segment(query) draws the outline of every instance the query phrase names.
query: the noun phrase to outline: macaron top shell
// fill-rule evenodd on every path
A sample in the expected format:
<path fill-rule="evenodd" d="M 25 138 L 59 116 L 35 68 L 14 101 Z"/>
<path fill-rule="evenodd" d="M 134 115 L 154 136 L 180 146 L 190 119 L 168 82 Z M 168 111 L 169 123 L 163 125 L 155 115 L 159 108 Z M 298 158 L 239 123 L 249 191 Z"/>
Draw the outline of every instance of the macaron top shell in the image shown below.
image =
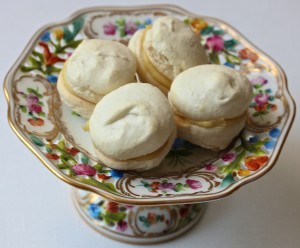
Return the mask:
<path fill-rule="evenodd" d="M 148 30 L 145 36 L 144 49 L 150 61 L 158 70 L 170 80 L 172 80 L 181 72 L 191 67 L 202 64 L 207 64 L 208 60 L 204 49 L 201 44 L 200 35 L 195 33 L 187 24 L 171 16 L 165 16 L 157 19 L 153 24 L 152 28 Z"/>
<path fill-rule="evenodd" d="M 67 61 L 66 68 L 66 79 L 73 91 L 81 97 L 92 102 L 97 103 L 104 95 L 117 88 L 133 81 L 136 70 L 136 58 L 126 46 L 118 42 L 96 39 L 89 40 L 84 40 L 78 47 Z"/>
<path fill-rule="evenodd" d="M 90 120 L 90 132 L 92 141 L 96 149 L 112 158 L 120 160 L 125 160 L 149 154 L 162 147 L 167 141 L 175 127 L 175 123 L 171 107 L 165 95 L 157 88 L 149 84 L 143 83 L 132 83 L 121 87 L 113 91 L 104 97 L 96 106 Z"/>
<path fill-rule="evenodd" d="M 250 82 L 246 76 L 233 69 L 226 66 L 216 65 L 201 65 L 189 69 L 177 76 L 172 85 L 168 95 L 169 100 L 176 113 L 192 120 L 201 121 L 205 121 L 221 119 L 229 119 L 237 117 L 245 113 L 252 98 L 253 90 Z"/>

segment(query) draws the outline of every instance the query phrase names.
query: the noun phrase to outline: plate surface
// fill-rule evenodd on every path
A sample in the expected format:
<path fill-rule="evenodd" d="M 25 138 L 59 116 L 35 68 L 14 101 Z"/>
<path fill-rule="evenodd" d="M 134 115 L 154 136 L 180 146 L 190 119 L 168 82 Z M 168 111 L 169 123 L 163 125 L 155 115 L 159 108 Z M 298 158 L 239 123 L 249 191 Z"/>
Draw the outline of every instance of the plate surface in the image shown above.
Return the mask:
<path fill-rule="evenodd" d="M 113 201 L 135 205 L 152 205 L 201 202 L 213 200 L 227 196 L 241 186 L 266 174 L 275 164 L 293 121 L 295 113 L 295 105 L 287 89 L 287 81 L 284 73 L 280 66 L 243 37 L 240 33 L 224 22 L 214 18 L 195 15 L 177 7 L 168 5 L 155 5 L 135 7 L 97 7 L 81 10 L 63 22 L 52 24 L 42 28 L 36 33 L 9 72 L 5 80 L 4 88 L 9 107 L 8 116 L 11 127 L 28 148 L 59 178 L 72 185 L 101 195 Z M 211 63 L 222 64 L 232 67 L 246 74 L 253 84 L 254 98 L 250 105 L 247 126 L 225 151 L 213 152 L 195 146 L 181 139 L 176 139 L 171 151 L 158 169 L 141 173 L 119 171 L 108 168 L 94 158 L 88 133 L 83 130 L 85 120 L 59 102 L 56 89 L 57 76 L 64 62 L 83 39 L 100 38 L 120 41 L 126 44 L 134 32 L 149 25 L 161 15 L 173 15 L 191 26 L 195 32 L 200 33 Z"/>

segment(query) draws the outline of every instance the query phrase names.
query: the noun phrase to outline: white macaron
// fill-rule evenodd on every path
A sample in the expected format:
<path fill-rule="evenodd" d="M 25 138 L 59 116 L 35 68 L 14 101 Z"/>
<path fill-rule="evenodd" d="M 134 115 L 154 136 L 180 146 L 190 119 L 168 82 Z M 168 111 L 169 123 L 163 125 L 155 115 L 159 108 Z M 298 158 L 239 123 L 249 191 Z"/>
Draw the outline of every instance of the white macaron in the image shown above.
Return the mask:
<path fill-rule="evenodd" d="M 129 47 L 136 56 L 138 63 L 138 73 L 142 81 L 146 81 L 158 87 L 166 94 L 168 92 L 172 82 L 177 75 L 189 68 L 199 65 L 209 63 L 204 49 L 201 43 L 200 35 L 195 33 L 188 25 L 176 18 L 171 16 L 165 16 L 157 19 L 152 26 L 136 32 L 131 39 L 129 43 Z"/>
<path fill-rule="evenodd" d="M 118 42 L 98 39 L 93 39 L 89 40 L 84 40 L 77 48 L 71 56 L 65 63 L 59 78 L 57 87 L 63 101 L 71 108 L 75 110 L 76 109 L 79 114 L 86 118 L 89 117 L 96 103 L 105 95 L 111 91 L 134 80 L 136 69 L 136 59 L 132 52 L 124 45 Z"/>
<path fill-rule="evenodd" d="M 91 116 L 89 125 L 91 138 L 97 155 L 100 160 L 108 166 L 116 169 L 127 170 L 146 170 L 158 166 L 170 149 L 176 136 L 176 126 L 172 109 L 165 95 L 158 88 L 146 83 L 132 83 L 123 86 L 106 95 L 96 106 Z"/>
<path fill-rule="evenodd" d="M 253 95 L 253 90 L 250 82 L 246 76 L 231 68 L 219 65 L 201 65 L 189 69 L 177 76 L 173 82 L 168 97 L 170 103 L 174 111 L 178 129 L 179 136 L 195 144 L 212 149 L 222 149 L 229 145 L 232 139 L 241 131 L 245 124 L 247 117 L 247 110 Z"/>

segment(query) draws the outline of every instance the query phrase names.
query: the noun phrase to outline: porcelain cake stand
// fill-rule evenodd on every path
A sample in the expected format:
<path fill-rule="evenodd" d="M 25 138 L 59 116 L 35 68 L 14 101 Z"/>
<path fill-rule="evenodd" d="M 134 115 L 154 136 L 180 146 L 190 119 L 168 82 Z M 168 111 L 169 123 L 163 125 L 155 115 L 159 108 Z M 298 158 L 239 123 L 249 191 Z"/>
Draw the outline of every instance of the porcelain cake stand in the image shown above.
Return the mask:
<path fill-rule="evenodd" d="M 295 105 L 287 89 L 287 81 L 284 73 L 280 66 L 243 37 L 240 33 L 226 23 L 215 18 L 195 15 L 175 6 L 164 5 L 133 7 L 97 7 L 80 10 L 65 21 L 45 26 L 34 35 L 17 61 L 10 70 L 5 80 L 4 89 L 8 104 L 8 116 L 11 127 L 28 148 L 36 155 L 51 172 L 64 181 L 76 187 L 73 195 L 75 204 L 84 220 L 99 232 L 112 238 L 126 242 L 146 244 L 165 241 L 177 237 L 195 224 L 205 211 L 205 202 L 222 198 L 232 193 L 241 186 L 266 174 L 275 164 L 293 121 L 295 113 Z M 225 151 L 215 152 L 203 149 L 181 139 L 177 138 L 171 150 L 160 166 L 156 169 L 141 173 L 119 171 L 108 168 L 99 161 L 94 154 L 88 132 L 84 131 L 83 127 L 86 121 L 61 102 L 56 90 L 57 77 L 64 62 L 83 39 L 99 38 L 119 41 L 126 44 L 135 31 L 152 24 L 155 19 L 165 15 L 173 15 L 191 26 L 194 31 L 200 35 L 211 63 L 226 65 L 240 71 L 248 76 L 253 85 L 254 97 L 249 107 L 247 126 Z"/>

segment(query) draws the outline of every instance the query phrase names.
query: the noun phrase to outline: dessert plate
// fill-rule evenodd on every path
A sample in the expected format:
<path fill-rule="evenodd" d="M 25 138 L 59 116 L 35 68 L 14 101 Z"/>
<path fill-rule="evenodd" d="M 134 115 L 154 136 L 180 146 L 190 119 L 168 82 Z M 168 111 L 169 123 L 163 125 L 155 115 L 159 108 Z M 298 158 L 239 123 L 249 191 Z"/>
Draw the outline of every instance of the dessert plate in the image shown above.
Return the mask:
<path fill-rule="evenodd" d="M 206 202 L 227 196 L 243 185 L 259 178 L 268 172 L 275 164 L 291 126 L 295 115 L 295 106 L 287 88 L 287 79 L 282 69 L 277 63 L 247 40 L 243 35 L 226 23 L 215 18 L 196 15 L 174 6 L 161 5 L 135 7 L 97 7 L 81 10 L 64 21 L 48 25 L 37 31 L 7 75 L 4 85 L 5 94 L 8 102 L 8 117 L 11 127 L 28 148 L 36 155 L 51 172 L 64 181 L 78 188 L 90 191 L 113 201 L 126 204 L 147 206 Z M 127 172 L 110 169 L 95 158 L 88 132 L 84 130 L 85 120 L 60 102 L 56 89 L 57 78 L 64 62 L 83 39 L 99 38 L 119 41 L 126 44 L 134 32 L 149 25 L 157 18 L 164 15 L 173 15 L 191 26 L 194 31 L 200 34 L 211 63 L 229 66 L 246 74 L 252 82 L 254 94 L 253 100 L 249 106 L 248 122 L 245 128 L 225 151 L 214 152 L 198 147 L 178 138 L 173 145 L 172 149 L 159 167 L 152 171 L 140 172 Z"/>

